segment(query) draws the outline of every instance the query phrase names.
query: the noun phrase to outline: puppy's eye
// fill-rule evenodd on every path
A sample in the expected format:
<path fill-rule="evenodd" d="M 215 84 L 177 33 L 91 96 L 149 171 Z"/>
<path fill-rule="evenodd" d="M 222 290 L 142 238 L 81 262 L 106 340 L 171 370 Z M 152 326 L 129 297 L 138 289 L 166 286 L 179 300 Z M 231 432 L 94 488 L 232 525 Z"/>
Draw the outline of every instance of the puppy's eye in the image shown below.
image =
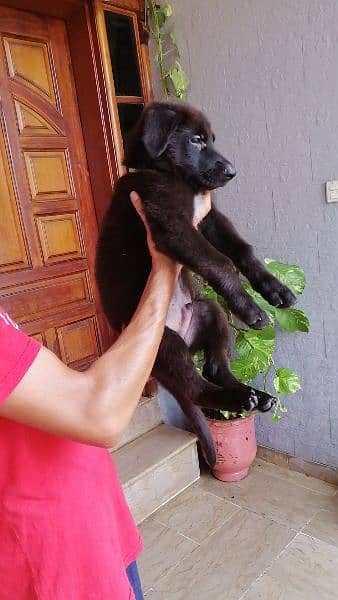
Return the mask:
<path fill-rule="evenodd" d="M 199 146 L 202 142 L 201 136 L 200 135 L 196 135 L 190 138 L 190 142 L 194 144 L 199 144 Z"/>

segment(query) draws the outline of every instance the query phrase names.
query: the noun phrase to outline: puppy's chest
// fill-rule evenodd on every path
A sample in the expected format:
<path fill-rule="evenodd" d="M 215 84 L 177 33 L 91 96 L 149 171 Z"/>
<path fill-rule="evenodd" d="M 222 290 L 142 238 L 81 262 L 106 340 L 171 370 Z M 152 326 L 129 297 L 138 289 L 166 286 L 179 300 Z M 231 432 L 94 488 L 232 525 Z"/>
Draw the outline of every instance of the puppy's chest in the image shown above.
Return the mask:
<path fill-rule="evenodd" d="M 207 200 L 205 195 L 201 194 L 196 194 L 193 198 L 193 223 L 195 227 L 197 226 L 203 216 L 205 216 L 205 207 Z"/>
<path fill-rule="evenodd" d="M 190 325 L 193 307 L 190 291 L 179 279 L 174 290 L 168 311 L 166 322 L 166 325 L 171 329 L 177 332 L 185 340 Z"/>

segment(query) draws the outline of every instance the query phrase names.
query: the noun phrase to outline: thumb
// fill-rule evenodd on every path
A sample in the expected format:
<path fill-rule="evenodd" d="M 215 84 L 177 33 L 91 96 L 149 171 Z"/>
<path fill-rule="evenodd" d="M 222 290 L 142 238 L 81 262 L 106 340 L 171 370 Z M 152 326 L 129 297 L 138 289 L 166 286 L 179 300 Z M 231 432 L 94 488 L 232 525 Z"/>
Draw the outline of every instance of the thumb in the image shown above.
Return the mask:
<path fill-rule="evenodd" d="M 138 214 L 142 220 L 144 223 L 145 221 L 145 214 L 143 208 L 141 199 L 137 192 L 133 191 L 130 194 L 130 198 L 133 205 Z"/>
<path fill-rule="evenodd" d="M 131 201 L 136 209 L 137 210 L 139 206 L 140 208 L 141 202 L 141 201 L 140 197 L 137 192 L 133 191 L 130 193 L 130 197 Z"/>

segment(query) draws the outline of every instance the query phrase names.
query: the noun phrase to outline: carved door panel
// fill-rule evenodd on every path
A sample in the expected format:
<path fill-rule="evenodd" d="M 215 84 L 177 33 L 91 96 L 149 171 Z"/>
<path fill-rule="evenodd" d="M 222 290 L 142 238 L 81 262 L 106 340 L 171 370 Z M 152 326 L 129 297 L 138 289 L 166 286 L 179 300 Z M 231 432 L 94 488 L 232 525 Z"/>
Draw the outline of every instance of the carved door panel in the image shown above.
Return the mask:
<path fill-rule="evenodd" d="M 102 342 L 99 325 L 97 295 L 94 280 L 94 261 L 97 226 L 88 173 L 70 61 L 66 31 L 64 21 L 0 7 L 0 265 L 0 303 L 28 334 L 34 335 L 60 356 L 68 365 L 82 369 L 101 352 Z"/>

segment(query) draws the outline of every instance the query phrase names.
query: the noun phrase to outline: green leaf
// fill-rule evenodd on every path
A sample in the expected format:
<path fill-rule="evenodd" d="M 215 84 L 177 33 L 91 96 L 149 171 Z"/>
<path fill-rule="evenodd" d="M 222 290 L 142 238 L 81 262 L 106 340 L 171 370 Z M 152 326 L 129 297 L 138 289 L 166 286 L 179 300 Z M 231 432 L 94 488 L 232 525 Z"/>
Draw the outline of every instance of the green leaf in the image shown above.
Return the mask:
<path fill-rule="evenodd" d="M 245 370 L 246 376 L 243 375 L 243 381 L 250 381 L 254 379 L 260 373 L 264 373 L 268 369 L 271 364 L 271 356 L 256 350 L 251 349 L 250 352 L 243 356 L 239 359 L 243 365 L 243 369 Z M 240 365 L 236 368 L 241 368 Z"/>
<path fill-rule="evenodd" d="M 218 294 L 208 285 L 204 285 L 203 288 L 202 293 L 202 297 L 206 299 L 213 300 L 217 302 L 218 300 Z"/>
<path fill-rule="evenodd" d="M 185 99 L 186 97 L 189 84 L 189 79 L 187 75 L 183 69 L 178 61 L 176 61 L 176 66 L 170 68 L 168 72 L 170 78 L 173 84 L 175 91 L 177 97 L 181 99 Z"/>
<path fill-rule="evenodd" d="M 258 374 L 266 371 L 272 363 L 272 358 L 275 347 L 275 331 L 273 327 L 268 327 L 263 330 L 258 331 L 254 330 L 248 330 L 239 332 L 236 337 L 235 344 L 236 350 L 240 358 L 231 362 L 231 369 L 236 378 L 244 382 L 252 381 Z"/>
<path fill-rule="evenodd" d="M 163 26 L 166 20 L 166 15 L 164 11 L 162 10 L 158 10 L 157 13 L 157 17 L 158 27 L 161 29 Z"/>
<path fill-rule="evenodd" d="M 236 340 L 236 350 L 240 356 L 246 356 L 252 350 L 265 357 L 271 358 L 275 348 L 275 332 L 274 327 L 270 326 L 260 330 L 255 330 L 249 329 L 238 334 Z"/>
<path fill-rule="evenodd" d="M 265 311 L 268 315 L 269 319 L 272 324 L 274 323 L 275 313 L 276 308 L 272 306 L 257 292 L 256 292 L 248 282 L 242 282 L 242 286 L 245 290 L 255 301 L 261 309 Z"/>
<path fill-rule="evenodd" d="M 266 258 L 265 261 L 268 270 L 280 280 L 284 284 L 296 295 L 300 295 L 303 291 L 306 283 L 306 280 L 304 272 L 299 266 L 295 265 L 290 265 L 276 261 L 270 258 Z"/>
<path fill-rule="evenodd" d="M 166 3 L 163 8 L 163 12 L 166 18 L 171 16 L 173 11 L 172 6 L 168 3 Z"/>
<path fill-rule="evenodd" d="M 239 381 L 243 382 L 248 382 L 254 380 L 258 374 L 262 371 L 262 365 L 255 360 L 255 358 L 249 355 L 248 357 L 244 358 L 236 359 L 232 361 L 230 367 L 233 374 Z"/>
<path fill-rule="evenodd" d="M 273 423 L 277 423 L 281 420 L 281 416 L 276 414 L 273 414 L 271 417 L 271 419 Z"/>
<path fill-rule="evenodd" d="M 204 351 L 202 350 L 194 354 L 193 358 L 193 362 L 196 369 L 199 373 L 200 374 L 202 374 L 203 369 L 205 361 L 205 358 Z"/>
<path fill-rule="evenodd" d="M 233 413 L 229 412 L 231 411 L 225 411 L 221 410 L 219 411 L 226 420 L 230 419 Z"/>
<path fill-rule="evenodd" d="M 286 330 L 290 332 L 300 331 L 301 332 L 309 332 L 309 322 L 308 318 L 302 310 L 291 308 L 286 309 L 275 309 L 276 318 L 281 327 Z"/>
<path fill-rule="evenodd" d="M 229 317 L 229 309 L 225 300 L 222 296 L 218 295 L 217 296 L 217 301 L 218 303 L 227 314 Z"/>
<path fill-rule="evenodd" d="M 295 393 L 301 389 L 301 385 L 300 380 L 297 374 L 293 371 L 289 369 L 284 368 L 280 368 L 276 370 L 276 376 L 273 381 L 274 387 L 277 393 L 282 394 L 291 394 Z"/>

